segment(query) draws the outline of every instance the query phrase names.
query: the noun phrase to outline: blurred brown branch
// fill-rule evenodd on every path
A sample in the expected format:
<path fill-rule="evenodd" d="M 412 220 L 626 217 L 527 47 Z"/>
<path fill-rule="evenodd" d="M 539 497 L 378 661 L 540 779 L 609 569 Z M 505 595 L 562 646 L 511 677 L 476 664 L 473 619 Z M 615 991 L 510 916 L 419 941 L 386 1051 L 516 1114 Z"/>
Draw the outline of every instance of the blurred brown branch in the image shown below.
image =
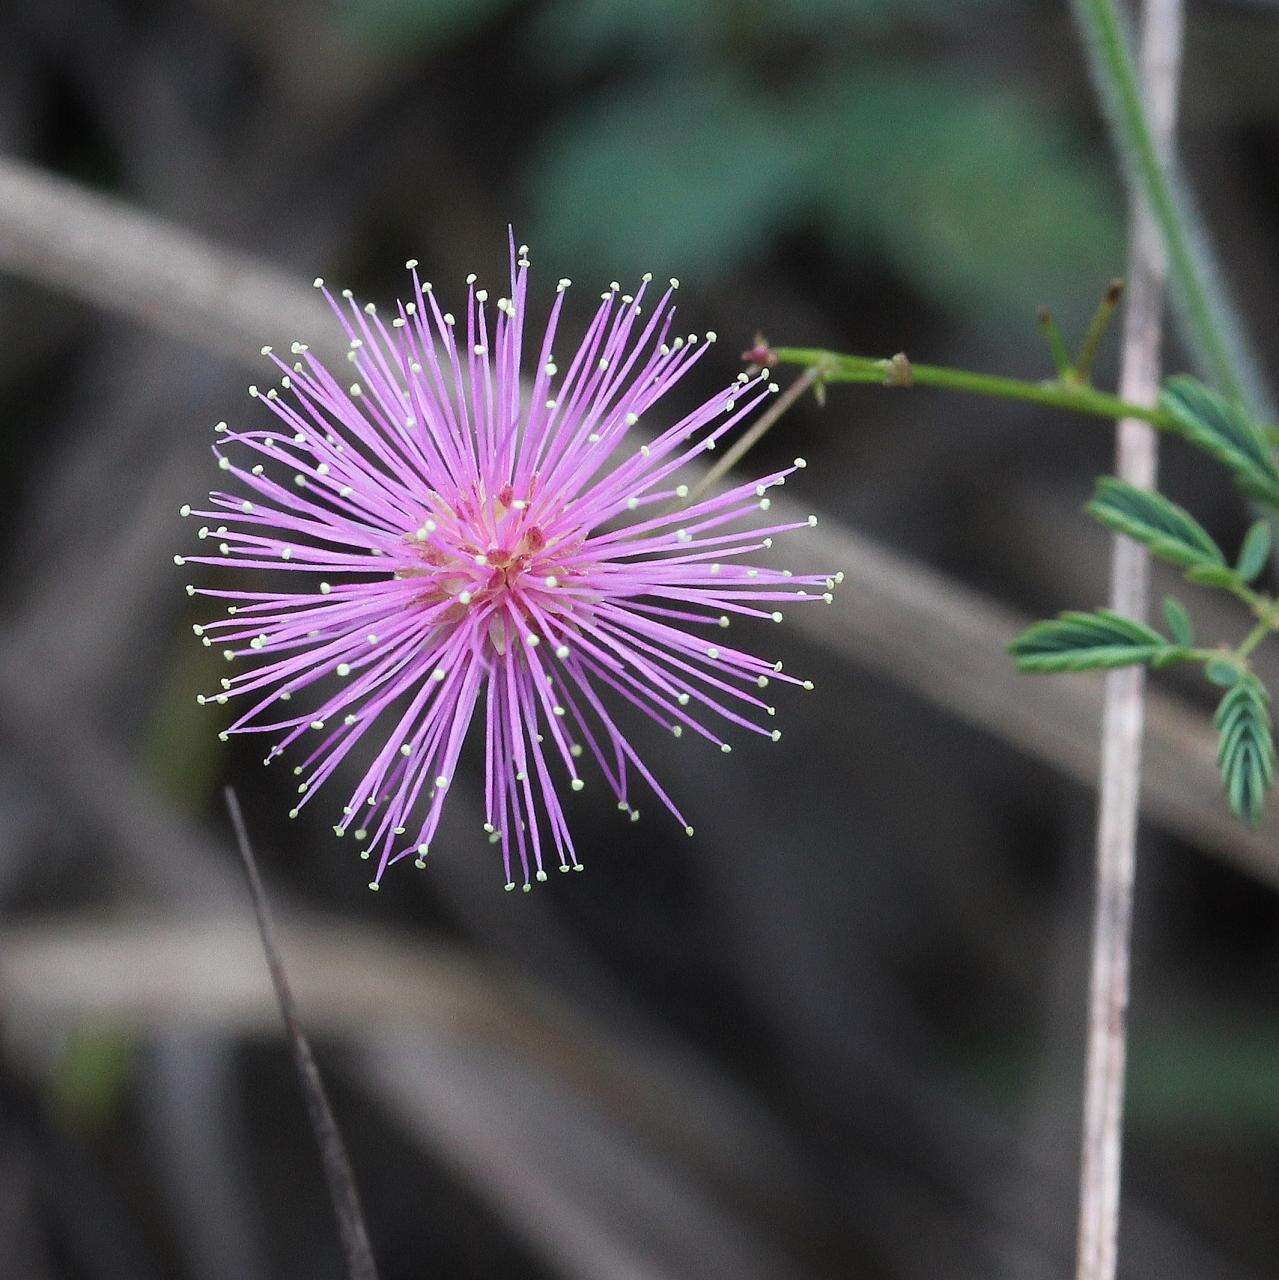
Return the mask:
<path fill-rule="evenodd" d="M 718 1091 L 686 1057 L 669 1060 L 658 1044 L 638 1048 L 555 999 L 548 990 L 489 960 L 482 965 L 447 943 L 294 908 L 282 913 L 280 937 L 289 954 L 299 1004 L 318 1036 L 339 1041 L 409 1136 L 420 1137 L 514 1220 L 522 1234 L 566 1276 L 598 1277 L 601 1258 L 618 1261 L 606 1274 L 660 1280 L 692 1274 L 754 1278 L 786 1276 L 786 1265 L 752 1231 L 750 1221 L 767 1221 L 774 1236 L 793 1237 L 802 1200 L 777 1193 L 803 1176 L 783 1144 L 740 1115 L 717 1113 Z M 103 1019 L 149 1031 L 172 1025 L 209 1025 L 237 1035 L 276 1032 L 278 1013 L 252 925 L 245 915 L 144 914 L 60 918 L 6 928 L 0 955 L 0 992 L 9 1046 L 37 1069 L 46 1065 L 67 1030 Z M 556 1131 L 534 1141 L 526 1125 L 550 1105 Z M 665 1219 L 671 1231 L 658 1249 L 635 1233 L 662 1233 Z M 677 1252 L 700 1239 L 701 1260 Z M 626 1192 L 629 1213 L 616 1214 L 617 1191 Z M 572 1097 L 549 1105 L 551 1094 Z"/>
<path fill-rule="evenodd" d="M 206 240 L 69 181 L 12 158 L 0 158 L 0 268 L 204 347 L 239 359 L 255 355 L 265 342 L 284 345 L 299 337 L 321 352 L 330 329 L 325 304 L 305 283 L 252 260 L 217 248 Z M 327 356 L 343 349 L 335 342 Z"/>

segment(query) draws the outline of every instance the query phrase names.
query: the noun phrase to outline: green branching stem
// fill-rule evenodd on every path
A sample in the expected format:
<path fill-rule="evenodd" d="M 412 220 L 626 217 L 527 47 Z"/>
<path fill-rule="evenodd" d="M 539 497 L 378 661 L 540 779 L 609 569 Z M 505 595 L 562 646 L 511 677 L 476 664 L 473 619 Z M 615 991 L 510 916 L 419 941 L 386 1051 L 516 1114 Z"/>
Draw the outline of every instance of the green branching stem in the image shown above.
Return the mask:
<path fill-rule="evenodd" d="M 1251 671 L 1249 659 L 1261 642 L 1279 629 L 1279 601 L 1241 585 L 1229 588 L 1231 593 L 1249 606 L 1257 621 L 1240 643 L 1232 648 L 1223 646 L 1219 649 L 1185 648 L 1180 655 L 1180 661 L 1204 665 L 1214 662 L 1224 662 L 1234 667 L 1242 674 Z"/>
<path fill-rule="evenodd" d="M 1241 643 L 1231 652 L 1241 669 L 1245 667 L 1251 654 L 1266 637 L 1279 629 L 1279 601 L 1245 587 L 1234 593 L 1248 603 L 1257 619 L 1256 624 Z"/>
<path fill-rule="evenodd" d="M 820 349 L 783 347 L 767 349 L 773 363 L 818 369 L 821 383 L 858 383 L 894 387 L 925 386 L 938 387 L 971 394 L 1002 398 L 1100 417 L 1112 421 L 1128 418 L 1140 419 L 1162 429 L 1174 429 L 1174 419 L 1162 409 L 1135 404 L 1070 378 L 1058 378 L 1042 381 L 1025 380 L 942 366 L 913 363 L 901 355 L 888 359 L 841 354 Z"/>

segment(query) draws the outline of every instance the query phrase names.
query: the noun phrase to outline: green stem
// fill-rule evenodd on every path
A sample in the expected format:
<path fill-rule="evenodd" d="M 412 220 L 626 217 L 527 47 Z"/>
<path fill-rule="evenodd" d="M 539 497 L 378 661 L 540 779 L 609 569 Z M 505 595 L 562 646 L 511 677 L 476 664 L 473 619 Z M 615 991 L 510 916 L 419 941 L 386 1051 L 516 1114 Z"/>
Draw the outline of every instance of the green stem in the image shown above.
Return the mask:
<path fill-rule="evenodd" d="M 1235 651 L 1235 655 L 1241 662 L 1245 662 L 1249 656 L 1266 636 L 1274 629 L 1274 623 L 1269 619 L 1264 619 L 1255 625 Z"/>
<path fill-rule="evenodd" d="M 1113 0 L 1074 0 L 1074 7 L 1089 44 L 1101 90 L 1110 112 L 1122 155 L 1129 168 L 1131 181 L 1139 185 L 1161 230 L 1174 283 L 1183 304 L 1187 324 L 1209 375 L 1223 393 L 1247 406 L 1255 416 L 1260 410 L 1256 395 L 1246 396 L 1239 369 L 1246 364 L 1236 349 L 1238 344 L 1222 314 L 1224 304 L 1210 295 L 1203 252 L 1198 252 L 1166 171 L 1156 151 L 1145 114 L 1132 57 Z"/>
<path fill-rule="evenodd" d="M 1236 656 L 1234 650 L 1228 654 L 1221 649 L 1192 648 L 1186 651 L 1184 661 L 1188 663 L 1203 665 L 1211 661 L 1231 660 Z"/>
<path fill-rule="evenodd" d="M 819 368 L 823 383 L 865 383 L 886 386 L 935 386 L 973 394 L 997 397 L 1093 415 L 1111 420 L 1137 418 L 1164 430 L 1175 427 L 1172 417 L 1159 408 L 1130 403 L 1114 395 L 1068 380 L 1030 381 L 934 365 L 906 363 L 900 357 L 889 360 L 835 353 L 818 349 L 794 348 L 772 348 L 769 353 L 776 363 Z"/>
<path fill-rule="evenodd" d="M 1265 638 L 1279 627 L 1279 601 L 1245 587 L 1241 598 L 1246 598 L 1258 620 L 1256 624 L 1237 648 L 1233 651 L 1235 656 L 1241 663 L 1245 663 L 1250 655 Z"/>
<path fill-rule="evenodd" d="M 1123 292 L 1123 280 L 1116 280 L 1111 283 L 1096 310 L 1088 327 L 1077 358 L 1073 364 L 1073 372 L 1077 380 L 1085 384 L 1091 381 L 1092 367 L 1103 338 Z"/>
<path fill-rule="evenodd" d="M 1045 307 L 1041 307 L 1038 318 L 1040 327 L 1047 343 L 1056 369 L 1060 378 L 1065 379 L 1072 374 L 1072 363 L 1063 340 L 1050 311 Z"/>

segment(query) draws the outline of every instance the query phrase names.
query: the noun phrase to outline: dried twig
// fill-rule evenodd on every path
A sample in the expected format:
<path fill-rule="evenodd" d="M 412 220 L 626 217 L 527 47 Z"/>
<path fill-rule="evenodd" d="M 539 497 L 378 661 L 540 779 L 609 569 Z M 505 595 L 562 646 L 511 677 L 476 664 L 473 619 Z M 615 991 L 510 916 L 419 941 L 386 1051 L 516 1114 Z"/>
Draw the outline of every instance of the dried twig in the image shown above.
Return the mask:
<path fill-rule="evenodd" d="M 377 1272 L 350 1162 L 308 1041 L 297 1020 L 293 998 L 275 941 L 266 897 L 237 798 L 231 786 L 223 792 L 248 880 L 261 940 L 290 1045 L 306 1099 L 309 1118 L 321 1151 L 321 1156 L 338 1224 L 350 1280 L 377 1280 Z"/>
<path fill-rule="evenodd" d="M 1105 687 L 1097 851 L 1097 875 L 1089 1007 L 1077 1257 L 1077 1280 L 1113 1280 L 1116 1270 L 1133 886 L 1144 711 L 1144 668 L 1135 667 L 1109 672 Z M 1134 188 L 1131 205 L 1130 284 L 1124 322 L 1120 395 L 1137 403 L 1151 403 L 1158 393 L 1166 256 L 1158 225 L 1141 190 Z M 1152 136 L 1165 169 L 1171 160 L 1182 40 L 1182 0 L 1145 0 L 1141 38 L 1141 81 Z M 1148 552 L 1134 541 L 1117 536 L 1112 559 L 1112 608 L 1138 620 L 1148 611 L 1150 569 Z M 1156 479 L 1157 443 L 1152 426 L 1127 419 L 1117 426 L 1117 473 L 1130 483 L 1150 489 Z"/>
<path fill-rule="evenodd" d="M 807 369 L 783 390 L 771 404 L 696 483 L 688 499 L 693 502 L 732 468 L 763 436 L 794 403 L 801 398 L 820 376 L 820 369 L 814 366 Z"/>
<path fill-rule="evenodd" d="M 324 356 L 342 358 L 342 343 L 324 341 L 331 330 L 322 298 L 305 283 L 247 257 L 216 247 L 204 238 L 11 157 L 0 157 L 0 267 L 112 311 L 123 311 L 163 331 L 233 357 L 258 352 L 263 342 L 286 346 L 292 339 L 303 339 Z"/>

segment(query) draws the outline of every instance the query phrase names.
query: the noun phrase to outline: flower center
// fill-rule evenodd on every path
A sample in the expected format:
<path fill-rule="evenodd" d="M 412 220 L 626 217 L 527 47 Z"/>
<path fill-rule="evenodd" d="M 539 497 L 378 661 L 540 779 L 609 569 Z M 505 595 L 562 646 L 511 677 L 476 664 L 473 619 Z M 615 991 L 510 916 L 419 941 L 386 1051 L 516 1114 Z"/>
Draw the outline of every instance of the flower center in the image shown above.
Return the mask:
<path fill-rule="evenodd" d="M 421 580 L 422 590 L 415 598 L 419 605 L 436 610 L 439 623 L 453 626 L 481 608 L 490 612 L 486 641 L 498 654 L 506 651 L 508 611 L 512 609 L 523 619 L 528 614 L 527 605 L 534 597 L 539 611 L 561 615 L 570 607 L 557 590 L 565 572 L 554 565 L 554 554 L 547 554 L 547 538 L 537 525 L 523 525 L 523 510 L 514 508 L 507 487 L 500 494 L 491 514 L 496 518 L 481 522 L 467 502 L 460 502 L 447 522 L 428 521 L 404 539 L 404 558 L 394 576 Z"/>

